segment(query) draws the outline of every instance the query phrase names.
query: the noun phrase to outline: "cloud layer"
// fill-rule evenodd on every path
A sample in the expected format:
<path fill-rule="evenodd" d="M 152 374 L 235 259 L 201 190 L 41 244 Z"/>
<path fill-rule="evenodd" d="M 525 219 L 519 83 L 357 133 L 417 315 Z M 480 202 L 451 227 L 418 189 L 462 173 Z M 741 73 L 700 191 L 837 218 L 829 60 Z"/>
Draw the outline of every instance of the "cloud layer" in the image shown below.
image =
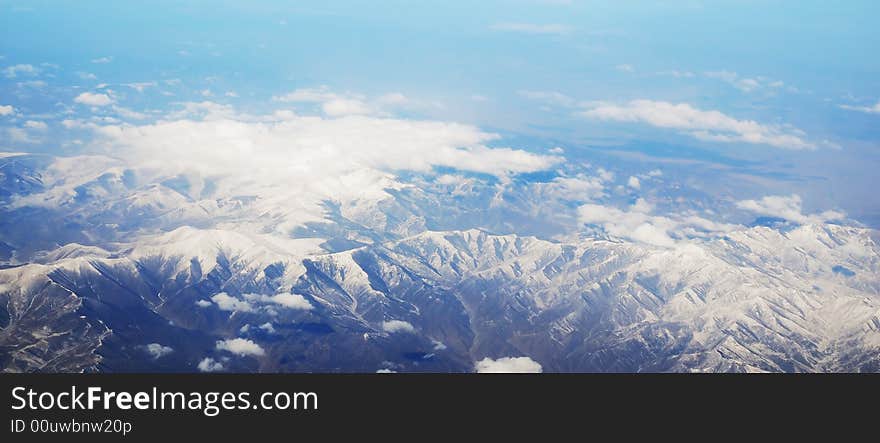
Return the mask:
<path fill-rule="evenodd" d="M 65 120 L 62 125 L 67 129 L 92 131 L 96 135 L 94 146 L 121 159 L 145 179 L 183 175 L 199 181 L 211 180 L 214 195 L 251 195 L 278 220 L 277 229 L 281 231 L 325 218 L 324 202 L 378 201 L 388 197 L 386 190 L 406 186 L 395 178 L 398 173 L 410 171 L 425 173 L 441 167 L 505 177 L 515 174 L 545 170 L 561 162 L 560 156 L 538 154 L 506 147 L 490 147 L 487 143 L 499 140 L 498 136 L 469 125 L 448 122 L 355 115 L 340 117 L 303 116 L 286 109 L 267 115 L 238 114 L 232 107 L 211 102 L 183 103 L 183 108 L 162 120 L 147 124 L 99 124 L 91 121 Z"/>
<path fill-rule="evenodd" d="M 15 78 L 22 75 L 30 76 L 38 74 L 41 70 L 29 64 L 18 64 L 16 65 L 9 66 L 3 69 L 3 73 L 5 77 L 10 78 Z"/>
<path fill-rule="evenodd" d="M 602 102 L 592 104 L 590 108 L 580 113 L 583 117 L 605 121 L 641 123 L 660 128 L 678 130 L 685 134 L 701 140 L 730 143 L 736 142 L 767 145 L 783 149 L 808 150 L 816 149 L 819 145 L 805 139 L 802 131 L 790 128 L 762 124 L 752 120 L 739 120 L 715 110 L 702 110 L 685 103 L 675 103 L 647 100 L 634 100 L 627 103 L 621 104 Z"/>
<path fill-rule="evenodd" d="M 880 114 L 880 101 L 872 106 L 861 106 L 843 105 L 839 106 L 843 109 L 856 111 L 865 113 L 874 114 Z"/>
<path fill-rule="evenodd" d="M 540 155 L 509 148 L 489 148 L 485 143 L 498 139 L 497 135 L 484 132 L 473 126 L 453 123 L 353 116 L 338 118 L 325 118 L 284 113 L 258 117 L 234 115 L 220 104 L 193 104 L 193 111 L 212 107 L 201 120 L 185 118 L 163 121 L 141 126 L 125 125 L 92 126 L 94 130 L 114 151 L 140 161 L 177 165 L 214 173 L 249 172 L 267 174 L 272 178 L 341 175 L 366 167 L 386 171 L 406 170 L 426 171 L 438 166 L 502 176 L 511 173 L 532 172 L 548 168 L 560 161 L 559 157 Z"/>
<path fill-rule="evenodd" d="M 799 223 L 820 223 L 831 220 L 842 219 L 846 215 L 841 212 L 830 210 L 815 214 L 807 215 L 803 214 L 802 200 L 799 195 L 794 194 L 789 196 L 766 196 L 758 200 L 745 200 L 737 202 L 736 207 L 759 215 L 776 217 Z"/>
<path fill-rule="evenodd" d="M 641 197 L 633 205 L 624 209 L 597 204 L 586 204 L 578 207 L 578 215 L 580 222 L 588 224 L 601 226 L 604 231 L 613 236 L 656 246 L 673 247 L 679 239 L 705 236 L 733 229 L 737 226 L 721 223 L 717 223 L 694 214 L 678 214 L 656 215 L 652 214 L 654 207 Z"/>

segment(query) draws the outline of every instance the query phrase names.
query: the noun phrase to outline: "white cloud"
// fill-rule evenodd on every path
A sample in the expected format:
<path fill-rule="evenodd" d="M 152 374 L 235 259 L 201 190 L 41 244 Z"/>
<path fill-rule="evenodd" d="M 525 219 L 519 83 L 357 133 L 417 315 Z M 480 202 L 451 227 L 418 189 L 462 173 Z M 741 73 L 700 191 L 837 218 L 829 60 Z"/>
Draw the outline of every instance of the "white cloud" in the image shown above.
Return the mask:
<path fill-rule="evenodd" d="M 15 113 L 15 109 L 13 106 L 9 105 L 0 105 L 0 116 L 4 116 L 11 115 Z"/>
<path fill-rule="evenodd" d="M 168 113 L 165 117 L 165 121 L 178 120 L 183 120 L 187 121 L 195 119 L 214 120 L 231 119 L 235 119 L 236 115 L 234 108 L 232 106 L 209 101 L 204 101 L 200 102 L 186 102 L 180 104 L 183 109 Z"/>
<path fill-rule="evenodd" d="M 631 188 L 636 190 L 641 189 L 641 184 L 639 178 L 634 176 L 630 176 L 627 182 L 627 186 Z"/>
<path fill-rule="evenodd" d="M 269 334 L 274 334 L 276 331 L 274 327 L 271 322 L 267 322 L 259 326 L 259 328 Z"/>
<path fill-rule="evenodd" d="M 617 104 L 602 102 L 592 104 L 589 109 L 579 112 L 582 116 L 596 120 L 642 123 L 648 124 L 654 127 L 679 130 L 686 134 L 701 140 L 724 142 L 740 142 L 766 145 L 788 149 L 816 149 L 817 145 L 804 139 L 802 131 L 761 124 L 751 120 L 739 120 L 715 110 L 704 111 L 683 103 L 677 104 L 666 102 L 647 100 L 635 100 L 624 104 Z"/>
<path fill-rule="evenodd" d="M 19 87 L 26 88 L 30 88 L 39 89 L 44 88 L 49 85 L 47 82 L 40 80 L 28 80 L 30 81 L 19 82 L 15 84 Z"/>
<path fill-rule="evenodd" d="M 403 106 L 408 105 L 412 101 L 402 93 L 389 93 L 378 97 L 377 101 L 382 104 L 397 106 Z"/>
<path fill-rule="evenodd" d="M 798 223 L 820 223 L 831 220 L 841 219 L 845 217 L 845 213 L 829 210 L 818 214 L 808 215 L 803 214 L 802 203 L 802 198 L 798 195 L 794 194 L 789 196 L 766 196 L 758 200 L 745 200 L 737 202 L 736 206 L 741 209 L 760 215 L 782 218 L 791 221 Z"/>
<path fill-rule="evenodd" d="M 94 74 L 87 72 L 79 71 L 76 73 L 79 78 L 85 80 L 96 80 L 97 76 Z"/>
<path fill-rule="evenodd" d="M 107 56 L 98 58 L 91 60 L 91 63 L 99 64 L 103 64 L 110 63 L 113 59 L 113 57 Z"/>
<path fill-rule="evenodd" d="M 226 311 L 249 312 L 255 312 L 260 309 L 259 305 L 272 304 L 295 310 L 310 310 L 314 308 L 301 294 L 283 293 L 274 295 L 252 294 L 246 294 L 239 298 L 233 297 L 226 293 L 219 293 L 211 297 L 212 302 L 217 305 L 220 310 Z M 202 301 L 200 301 L 196 303 L 202 306 Z"/>
<path fill-rule="evenodd" d="M 213 304 L 212 302 L 205 300 L 198 300 L 196 303 L 197 306 L 202 308 L 206 308 L 212 306 Z"/>
<path fill-rule="evenodd" d="M 375 371 L 375 373 L 396 373 L 398 372 L 391 369 L 383 368 Z"/>
<path fill-rule="evenodd" d="M 290 114 L 261 116 L 236 115 L 231 107 L 210 102 L 187 104 L 187 110 L 171 117 L 183 120 L 166 120 L 143 126 L 115 125 L 94 127 L 97 133 L 114 153 L 133 157 L 138 160 L 155 162 L 157 166 L 168 167 L 170 163 L 212 173 L 240 174 L 245 170 L 265 180 L 279 180 L 284 183 L 339 176 L 369 168 L 391 171 L 399 170 L 428 171 L 438 166 L 503 176 L 508 174 L 544 170 L 561 161 L 559 157 L 540 155 L 503 147 L 491 148 L 483 144 L 499 137 L 471 126 L 453 123 L 354 116 L 332 119 Z M 185 118 L 197 111 L 205 115 L 201 121 Z"/>
<path fill-rule="evenodd" d="M 134 111 L 127 108 L 122 107 L 114 105 L 112 109 L 121 117 L 129 119 L 142 120 L 148 118 L 148 115 L 143 113 Z"/>
<path fill-rule="evenodd" d="M 321 106 L 324 113 L 329 116 L 333 117 L 355 115 L 368 115 L 374 112 L 367 104 L 359 100 L 355 99 L 338 98 L 323 103 Z"/>
<path fill-rule="evenodd" d="M 499 23 L 491 26 L 490 30 L 509 32 L 532 34 L 564 35 L 572 32 L 573 28 L 569 26 L 561 24 L 544 24 L 522 23 Z"/>
<path fill-rule="evenodd" d="M 516 93 L 521 96 L 533 100 L 553 105 L 565 107 L 571 107 L 577 104 L 576 100 L 562 93 L 554 91 L 543 91 L 521 90 Z"/>
<path fill-rule="evenodd" d="M 412 324 L 408 322 L 400 320 L 391 320 L 389 321 L 384 321 L 382 324 L 382 328 L 385 332 L 392 333 L 414 333 L 415 329 Z"/>
<path fill-rule="evenodd" d="M 537 362 L 528 357 L 505 357 L 494 360 L 488 357 L 476 363 L 475 367 L 476 373 L 539 373 L 543 372 L 542 366 Z"/>
<path fill-rule="evenodd" d="M 706 77 L 720 80 L 729 84 L 739 90 L 748 93 L 763 89 L 777 89 L 785 86 L 784 82 L 770 79 L 761 76 L 753 78 L 743 77 L 735 72 L 725 71 L 713 71 L 704 73 Z"/>
<path fill-rule="evenodd" d="M 197 367 L 199 371 L 204 372 L 217 372 L 222 371 L 225 369 L 222 363 L 217 361 L 212 358 L 206 357 L 200 361 Z"/>
<path fill-rule="evenodd" d="M 115 102 L 109 95 L 101 93 L 95 93 L 85 92 L 78 95 L 74 100 L 77 104 L 78 103 L 90 106 L 106 106 Z"/>
<path fill-rule="evenodd" d="M 323 87 L 319 88 L 308 88 L 298 89 L 289 93 L 279 96 L 274 96 L 272 100 L 283 102 L 291 102 L 295 103 L 299 102 L 306 103 L 321 103 L 336 99 L 340 97 L 338 94 L 331 92 L 327 87 Z"/>
<path fill-rule="evenodd" d="M 334 117 L 353 116 L 357 115 L 364 116 L 387 116 L 389 110 L 399 108 L 411 108 L 420 107 L 424 105 L 411 99 L 403 94 L 398 92 L 384 94 L 372 99 L 360 94 L 347 93 L 341 94 L 330 91 L 327 87 L 299 89 L 283 95 L 273 97 L 274 101 L 293 103 L 310 103 L 319 104 L 322 112 L 327 116 Z"/>
<path fill-rule="evenodd" d="M 664 217 L 658 217 L 650 216 L 647 211 L 637 208 L 638 204 L 628 211 L 624 211 L 614 207 L 592 204 L 586 204 L 578 208 L 579 220 L 584 223 L 601 225 L 608 234 L 641 242 L 661 246 L 672 246 L 676 243 L 670 236 L 667 229 L 672 223 Z"/>
<path fill-rule="evenodd" d="M 571 177 L 556 177 L 551 182 L 538 185 L 546 195 L 554 199 L 560 199 L 574 201 L 586 201 L 603 196 L 605 190 L 604 179 L 600 177 L 591 177 L 580 173 L 579 175 Z"/>
<path fill-rule="evenodd" d="M 28 64 L 16 64 L 18 65 L 9 66 L 3 69 L 3 74 L 8 78 L 15 78 L 21 75 L 34 75 L 39 74 L 40 70 L 32 65 Z"/>
<path fill-rule="evenodd" d="M 142 93 L 146 88 L 151 87 L 157 86 L 157 82 L 136 82 L 132 83 L 127 83 L 123 85 L 136 90 L 137 92 Z"/>
<path fill-rule="evenodd" d="M 211 300 L 217 305 L 220 310 L 227 311 L 250 312 L 254 312 L 254 307 L 248 302 L 231 296 L 224 292 L 221 292 L 211 297 Z"/>
<path fill-rule="evenodd" d="M 586 204 L 579 207 L 578 212 L 579 220 L 583 223 L 601 226 L 604 231 L 613 236 L 647 244 L 666 247 L 673 247 L 678 239 L 707 236 L 732 230 L 736 225 L 717 223 L 694 214 L 672 214 L 664 216 L 652 214 L 653 206 L 641 197 L 635 203 L 625 210 L 614 207 L 595 204 Z"/>
<path fill-rule="evenodd" d="M 606 170 L 603 168 L 598 168 L 596 172 L 599 178 L 604 181 L 610 181 L 614 180 L 614 173 Z"/>
<path fill-rule="evenodd" d="M 30 129 L 40 131 L 44 131 L 48 129 L 48 125 L 45 122 L 32 120 L 29 120 L 25 122 L 24 127 Z"/>
<path fill-rule="evenodd" d="M 844 105 L 840 105 L 840 108 L 848 110 L 856 111 L 865 113 L 876 114 L 880 114 L 880 100 L 875 105 L 871 106 L 860 106 Z"/>
<path fill-rule="evenodd" d="M 216 342 L 216 349 L 220 351 L 226 351 L 241 356 L 261 356 L 265 355 L 265 350 L 260 346 L 254 342 L 248 339 L 238 338 L 233 339 L 223 340 Z"/>
<path fill-rule="evenodd" d="M 303 295 L 294 293 L 280 293 L 271 296 L 259 294 L 248 294 L 244 295 L 245 299 L 251 302 L 258 303 L 267 303 L 276 304 L 288 308 L 298 310 L 310 310 L 314 308 Z"/>
<path fill-rule="evenodd" d="M 498 136 L 469 125 L 437 121 L 357 116 L 335 118 L 298 114 L 286 109 L 263 115 L 240 114 L 232 106 L 207 101 L 198 103 L 183 103 L 180 110 L 158 116 L 156 121 L 143 124 L 135 122 L 66 121 L 63 125 L 91 131 L 95 136 L 90 143 L 95 149 L 107 152 L 144 176 L 171 176 L 179 174 L 210 178 L 218 195 L 251 195 L 256 197 L 252 209 L 264 211 L 276 221 L 274 228 L 281 233 L 308 223 L 327 219 L 326 202 L 331 201 L 344 205 L 374 202 L 391 197 L 387 190 L 406 186 L 396 175 L 407 171 L 429 173 L 440 167 L 489 174 L 503 179 L 513 174 L 546 170 L 562 162 L 562 157 L 499 146 L 487 146 L 491 142 L 498 144 Z M 287 296 L 295 306 L 294 296 Z"/>
<path fill-rule="evenodd" d="M 173 352 L 173 348 L 156 343 L 151 343 L 145 346 L 146 352 L 151 355 L 153 359 L 158 359 Z"/>
<path fill-rule="evenodd" d="M 657 75 L 664 76 L 669 76 L 677 78 L 693 78 L 696 76 L 693 72 L 685 71 L 672 70 L 670 71 L 665 71 L 657 72 Z"/>
<path fill-rule="evenodd" d="M 41 139 L 33 136 L 24 128 L 13 127 L 6 130 L 8 138 L 12 141 L 22 143 L 26 143 L 30 144 L 39 143 Z"/>
<path fill-rule="evenodd" d="M 64 128 L 69 129 L 87 129 L 95 127 L 91 124 L 90 124 L 83 120 L 75 119 L 64 119 L 61 123 Z"/>
<path fill-rule="evenodd" d="M 435 183 L 442 185 L 451 186 L 457 186 L 465 184 L 470 183 L 470 179 L 460 175 L 444 174 L 439 176 L 435 179 Z"/>

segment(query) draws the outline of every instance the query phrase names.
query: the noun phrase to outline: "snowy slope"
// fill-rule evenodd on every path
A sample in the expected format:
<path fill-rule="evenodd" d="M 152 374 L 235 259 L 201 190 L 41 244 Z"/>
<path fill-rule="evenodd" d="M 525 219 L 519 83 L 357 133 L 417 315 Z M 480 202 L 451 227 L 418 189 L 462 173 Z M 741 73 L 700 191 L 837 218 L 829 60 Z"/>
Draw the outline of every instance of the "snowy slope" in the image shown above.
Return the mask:
<path fill-rule="evenodd" d="M 82 313 L 76 286 L 99 286 L 100 277 L 133 296 L 106 304 L 135 304 L 182 327 L 233 337 L 246 325 L 297 323 L 306 317 L 345 337 L 334 339 L 346 346 L 374 346 L 372 360 L 418 369 L 394 354 L 403 343 L 451 367 L 466 371 L 468 363 L 505 354 L 528 355 L 550 371 L 875 371 L 880 353 L 880 250 L 868 230 L 830 225 L 807 225 L 784 232 L 761 227 L 735 232 L 723 239 L 658 248 L 601 240 L 564 244 L 511 235 L 490 235 L 482 231 L 427 232 L 403 240 L 336 253 L 314 255 L 318 245 L 300 242 L 278 243 L 225 231 L 185 228 L 144 240 L 118 254 L 70 244 L 43 259 L 47 262 L 0 270 L 0 283 L 11 320 L 3 333 L 31 334 L 31 343 L 74 330 L 68 324 L 53 333 L 36 327 L 28 305 L 53 300 L 56 315 Z M 315 309 L 278 311 L 265 304 L 278 292 L 301 295 Z M 50 367 L 25 345 L 12 352 L 15 367 Z M 90 324 L 114 322 L 100 316 L 82 319 L 78 330 L 89 338 L 99 354 L 104 332 L 81 331 Z M 281 346 L 260 359 L 259 366 L 269 370 L 290 357 Z M 357 361 L 336 361 L 331 369 L 313 361 L 309 369 L 363 370 L 363 356 Z M 217 301 L 199 309 L 220 292 L 237 301 L 240 312 L 224 310 Z M 410 324 L 405 333 L 387 331 L 394 321 Z M 96 292 L 81 297 L 110 298 Z M 441 342 L 444 351 L 428 352 Z"/>
<path fill-rule="evenodd" d="M 603 187 L 601 180 L 562 193 L 560 180 L 534 185 L 449 176 L 400 178 L 374 169 L 298 185 L 132 167 L 106 155 L 65 158 L 19 154 L 0 157 L 0 365 L 5 371 L 196 371 L 201 360 L 211 358 L 233 371 L 470 371 L 482 359 L 527 356 L 549 371 L 879 371 L 880 367 L 880 256 L 875 230 L 825 223 L 748 228 L 725 223 L 691 238 L 682 235 L 659 246 L 576 227 L 578 192 Z M 673 217 L 648 215 L 649 205 L 640 199 L 626 209 L 608 212 L 669 228 L 679 222 Z M 217 347 L 218 340 L 249 340 L 263 352 L 241 357 Z M 159 356 L 149 353 L 151 343 L 174 349 Z"/>

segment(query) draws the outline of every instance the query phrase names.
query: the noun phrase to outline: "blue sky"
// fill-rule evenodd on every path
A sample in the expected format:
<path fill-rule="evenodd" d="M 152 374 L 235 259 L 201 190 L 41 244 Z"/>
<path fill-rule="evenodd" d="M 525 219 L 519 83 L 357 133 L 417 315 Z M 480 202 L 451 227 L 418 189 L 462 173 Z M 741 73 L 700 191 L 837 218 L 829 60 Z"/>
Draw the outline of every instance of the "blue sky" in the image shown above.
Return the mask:
<path fill-rule="evenodd" d="M 391 103 L 397 95 L 407 99 L 394 109 L 395 116 L 467 123 L 505 136 L 498 142 L 536 151 L 562 145 L 569 156 L 602 162 L 619 168 L 652 167 L 659 161 L 701 161 L 701 166 L 676 170 L 686 182 L 690 173 L 709 181 L 711 165 L 741 165 L 733 174 L 721 176 L 705 190 L 731 186 L 741 199 L 798 192 L 807 208 L 843 210 L 857 221 L 880 226 L 880 201 L 872 193 L 880 158 L 880 35 L 875 24 L 880 8 L 874 1 L 821 2 L 817 1 L 529 1 L 477 2 L 352 1 L 348 2 L 40 2 L 0 2 L 0 105 L 12 108 L 0 118 L 2 150 L 76 152 L 89 144 L 60 123 L 65 119 L 111 115 L 124 121 L 139 113 L 162 119 L 183 102 L 213 101 L 258 114 L 279 108 L 279 97 L 300 89 L 330 91 L 351 101 Z M 84 93 L 110 96 L 113 105 L 89 106 L 75 100 Z M 318 106 L 308 101 L 297 106 Z"/>

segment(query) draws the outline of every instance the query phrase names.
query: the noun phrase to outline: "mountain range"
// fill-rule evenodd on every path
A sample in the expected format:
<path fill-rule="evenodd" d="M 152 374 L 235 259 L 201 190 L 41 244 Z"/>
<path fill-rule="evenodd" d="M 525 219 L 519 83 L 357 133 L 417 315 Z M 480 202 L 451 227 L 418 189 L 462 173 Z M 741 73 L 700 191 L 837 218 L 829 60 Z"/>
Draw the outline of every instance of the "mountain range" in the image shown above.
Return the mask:
<path fill-rule="evenodd" d="M 679 238 L 670 244 L 639 241 L 595 229 L 566 230 L 576 219 L 577 205 L 565 199 L 549 200 L 533 186 L 500 183 L 480 177 L 456 182 L 434 192 L 410 185 L 426 178 L 384 175 L 381 196 L 341 200 L 243 187 L 233 194 L 215 177 L 152 174 L 104 156 L 69 158 L 24 154 L 0 157 L 0 368 L 7 372 L 184 372 L 207 371 L 262 372 L 472 372 L 484 362 L 525 360 L 543 372 L 878 372 L 880 367 L 880 239 L 875 229 L 828 222 L 778 220 Z"/>

